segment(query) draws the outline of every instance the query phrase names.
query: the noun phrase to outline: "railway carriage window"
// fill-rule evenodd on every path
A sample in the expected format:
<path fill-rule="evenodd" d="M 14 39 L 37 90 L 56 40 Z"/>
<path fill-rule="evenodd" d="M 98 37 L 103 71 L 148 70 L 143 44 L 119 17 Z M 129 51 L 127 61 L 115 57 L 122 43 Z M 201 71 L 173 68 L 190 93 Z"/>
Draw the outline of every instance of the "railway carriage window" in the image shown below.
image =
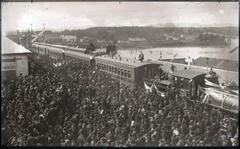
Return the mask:
<path fill-rule="evenodd" d="M 112 71 L 112 67 L 110 65 L 109 67 L 109 71 L 111 72 Z"/>
<path fill-rule="evenodd" d="M 118 68 L 118 75 L 120 75 L 120 68 Z"/>
<path fill-rule="evenodd" d="M 100 69 L 100 67 L 99 63 L 97 63 L 96 68 Z"/>
<path fill-rule="evenodd" d="M 125 75 L 124 74 L 123 69 L 121 69 L 121 76 Z"/>
<path fill-rule="evenodd" d="M 194 96 L 196 92 L 196 90 L 195 81 L 190 80 L 192 81 L 189 83 L 192 83 L 192 96 Z"/>
<path fill-rule="evenodd" d="M 101 69 L 101 64 L 98 63 L 98 68 Z"/>
<path fill-rule="evenodd" d="M 104 70 L 106 70 L 106 65 L 103 65 Z"/>
<path fill-rule="evenodd" d="M 124 70 L 124 76 L 127 77 L 127 70 Z"/>
<path fill-rule="evenodd" d="M 131 78 L 131 74 L 129 70 L 128 73 L 128 78 Z"/>
<path fill-rule="evenodd" d="M 115 74 L 117 74 L 117 68 L 115 66 Z"/>
<path fill-rule="evenodd" d="M 181 85 L 182 84 L 184 89 L 190 90 L 190 84 L 188 80 L 184 79 L 181 81 Z"/>

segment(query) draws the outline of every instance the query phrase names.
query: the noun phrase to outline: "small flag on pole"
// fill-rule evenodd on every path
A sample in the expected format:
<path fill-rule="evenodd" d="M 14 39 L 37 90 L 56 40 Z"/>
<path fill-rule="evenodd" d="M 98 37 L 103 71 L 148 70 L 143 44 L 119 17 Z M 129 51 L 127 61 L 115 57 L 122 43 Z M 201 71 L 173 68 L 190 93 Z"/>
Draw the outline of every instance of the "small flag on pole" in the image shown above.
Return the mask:
<path fill-rule="evenodd" d="M 206 103 L 207 100 L 209 96 L 207 95 L 209 94 L 206 94 L 203 99 L 202 102 L 202 103 Z"/>
<path fill-rule="evenodd" d="M 152 92 L 153 84 L 150 88 L 144 81 L 144 85 L 145 89 L 151 93 Z"/>

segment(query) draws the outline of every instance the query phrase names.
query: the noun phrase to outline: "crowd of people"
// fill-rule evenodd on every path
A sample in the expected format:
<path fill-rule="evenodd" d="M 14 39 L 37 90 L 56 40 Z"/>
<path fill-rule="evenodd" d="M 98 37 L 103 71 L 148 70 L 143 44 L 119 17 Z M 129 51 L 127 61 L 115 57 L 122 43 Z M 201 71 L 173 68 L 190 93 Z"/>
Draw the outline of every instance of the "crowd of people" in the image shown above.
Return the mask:
<path fill-rule="evenodd" d="M 2 144 L 14 146 L 33 146 L 37 145 L 60 146 L 148 146 L 238 146 L 238 124 L 226 114 L 219 110 L 207 106 L 200 102 L 188 101 L 178 96 L 174 90 L 170 91 L 165 97 L 160 96 L 156 93 L 146 93 L 143 88 L 131 88 L 122 84 L 110 76 L 100 71 L 91 69 L 88 63 L 74 59 L 63 61 L 58 61 L 62 65 L 54 65 L 55 61 L 47 57 L 43 57 L 39 59 L 34 58 L 34 63 L 31 68 L 31 74 L 27 76 L 20 76 L 15 80 L 1 85 L 1 93 L 2 101 L 1 105 L 2 121 Z"/>

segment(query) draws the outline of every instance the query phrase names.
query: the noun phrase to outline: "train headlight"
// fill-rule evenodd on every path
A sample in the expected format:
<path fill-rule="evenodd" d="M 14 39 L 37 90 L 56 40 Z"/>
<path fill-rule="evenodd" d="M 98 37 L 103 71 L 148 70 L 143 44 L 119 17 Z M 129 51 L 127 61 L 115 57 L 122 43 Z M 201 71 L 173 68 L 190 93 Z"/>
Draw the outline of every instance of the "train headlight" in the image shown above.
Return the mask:
<path fill-rule="evenodd" d="M 94 59 L 92 58 L 94 57 L 90 56 L 90 60 Z"/>

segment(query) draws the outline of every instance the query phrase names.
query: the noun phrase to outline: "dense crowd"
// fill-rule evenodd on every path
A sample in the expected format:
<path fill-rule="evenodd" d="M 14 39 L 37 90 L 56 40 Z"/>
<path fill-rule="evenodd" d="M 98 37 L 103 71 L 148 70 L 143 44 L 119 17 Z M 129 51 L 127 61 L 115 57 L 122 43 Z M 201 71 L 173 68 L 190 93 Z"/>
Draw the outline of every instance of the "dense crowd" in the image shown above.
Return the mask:
<path fill-rule="evenodd" d="M 35 64 L 32 67 L 38 68 L 31 70 L 32 74 L 24 77 L 20 76 L 14 81 L 7 83 L 1 85 L 1 93 L 2 101 L 1 106 L 2 114 L 2 135 L 6 145 L 21 146 L 32 145 L 92 146 L 238 146 L 238 126 L 236 122 L 230 119 L 230 117 L 217 109 L 211 108 L 200 102 L 188 101 L 178 96 L 173 89 L 164 97 L 160 96 L 156 93 L 146 93 L 144 89 L 140 88 L 131 88 L 121 84 L 110 76 L 100 71 L 91 69 L 88 64 L 75 59 L 66 61 L 60 65 L 54 65 L 56 62 L 49 58 L 42 58 L 38 59 L 34 59 Z M 37 66 L 44 66 L 42 68 Z"/>

